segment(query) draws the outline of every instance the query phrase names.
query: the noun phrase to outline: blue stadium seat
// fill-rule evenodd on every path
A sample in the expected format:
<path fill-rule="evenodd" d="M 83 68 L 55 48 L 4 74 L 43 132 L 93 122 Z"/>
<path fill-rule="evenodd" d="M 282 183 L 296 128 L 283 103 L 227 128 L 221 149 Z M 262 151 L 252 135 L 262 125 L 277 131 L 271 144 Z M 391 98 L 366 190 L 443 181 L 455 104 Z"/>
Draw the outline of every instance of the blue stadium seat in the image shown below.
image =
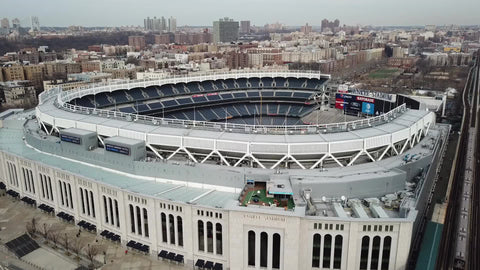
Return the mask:
<path fill-rule="evenodd" d="M 286 79 L 282 77 L 275 77 L 274 80 L 275 80 L 276 88 L 285 88 L 285 85 Z"/>
<path fill-rule="evenodd" d="M 174 100 L 165 100 L 167 101 L 162 101 L 163 107 L 165 108 L 178 106 L 178 103 Z"/>
<path fill-rule="evenodd" d="M 151 111 L 150 107 L 149 107 L 145 104 L 137 104 L 139 105 L 134 105 L 134 109 L 135 107 L 136 109 L 139 113 L 143 113 L 146 112 Z"/>
<path fill-rule="evenodd" d="M 319 80 L 315 79 L 308 79 L 307 82 L 307 86 L 305 88 L 314 90 L 317 89 L 318 83 L 319 85 Z"/>
<path fill-rule="evenodd" d="M 207 99 L 210 101 L 216 101 L 221 100 L 220 96 L 218 94 L 212 93 L 209 96 L 207 93 Z"/>
<path fill-rule="evenodd" d="M 224 80 L 224 82 L 227 86 L 227 89 L 234 89 L 236 88 L 234 84 L 234 80 L 232 79 L 226 79 L 228 80 Z"/>
<path fill-rule="evenodd" d="M 228 93 L 224 93 L 220 94 L 220 95 L 223 100 L 229 100 L 233 99 L 233 98 L 232 94 Z"/>
<path fill-rule="evenodd" d="M 258 91 L 247 91 L 248 97 L 260 97 L 260 92 Z"/>
<path fill-rule="evenodd" d="M 272 91 L 266 91 L 265 90 L 261 91 L 262 98 L 263 97 L 272 97 L 274 96 L 274 92 Z"/>
<path fill-rule="evenodd" d="M 198 95 L 200 96 L 193 96 L 192 98 L 195 104 L 196 103 L 204 103 L 208 101 L 207 98 L 202 95 Z"/>
<path fill-rule="evenodd" d="M 149 97 L 151 99 L 155 98 L 159 98 L 160 96 L 157 90 L 157 86 L 150 86 L 146 88 L 145 87 L 144 91 Z"/>
<path fill-rule="evenodd" d="M 198 110 L 202 113 L 201 114 L 206 118 L 206 122 L 207 121 L 217 120 L 219 117 L 215 115 L 211 109 L 212 108 L 203 108 L 201 109 Z"/>
<path fill-rule="evenodd" d="M 233 105 L 242 116 L 245 116 L 250 115 L 249 112 L 248 112 L 243 104 L 237 104 Z"/>
<path fill-rule="evenodd" d="M 162 85 L 160 88 L 160 92 L 164 94 L 164 96 L 172 96 L 174 94 L 172 89 L 172 85 L 170 84 L 166 84 L 168 85 Z"/>
<path fill-rule="evenodd" d="M 111 103 L 108 99 L 106 95 L 106 93 L 100 93 L 96 95 L 95 94 L 94 100 L 98 105 L 98 107 L 102 107 L 110 105 Z"/>
<path fill-rule="evenodd" d="M 260 88 L 259 84 L 260 80 L 260 78 L 249 78 L 248 81 L 249 81 L 251 85 L 250 88 Z"/>
<path fill-rule="evenodd" d="M 267 104 L 267 114 L 272 115 L 276 115 L 278 114 L 277 110 L 278 112 L 278 105 L 272 104 Z"/>
<path fill-rule="evenodd" d="M 153 103 L 149 103 L 149 106 L 152 110 L 161 109 L 163 106 L 161 102 L 155 102 Z"/>
<path fill-rule="evenodd" d="M 278 114 L 281 115 L 286 115 L 290 106 L 291 105 L 281 104 L 279 105 Z"/>
<path fill-rule="evenodd" d="M 276 97 L 291 97 L 292 95 L 292 91 L 287 91 L 283 90 L 285 91 L 276 91 L 275 94 Z"/>
<path fill-rule="evenodd" d="M 137 113 L 135 109 L 131 106 L 127 107 L 121 108 L 119 110 L 120 112 L 131 113 Z"/>
<path fill-rule="evenodd" d="M 139 100 L 144 100 L 145 98 L 142 93 L 141 89 L 139 88 L 133 88 L 131 89 L 126 91 L 128 91 L 127 93 L 135 99 L 133 100 L 141 101 Z"/>
<path fill-rule="evenodd" d="M 232 94 L 234 95 L 233 96 L 236 98 L 246 98 L 247 96 L 246 92 L 236 92 Z"/>
<path fill-rule="evenodd" d="M 263 84 L 263 88 L 271 88 L 272 86 L 273 78 L 271 78 L 265 77 L 267 78 L 262 78 L 261 80 Z"/>
<path fill-rule="evenodd" d="M 190 82 L 185 85 L 187 86 L 190 91 L 190 93 L 196 93 L 200 92 L 200 90 L 198 86 L 198 82 Z"/>
<path fill-rule="evenodd" d="M 305 99 L 305 100 L 309 98 L 314 93 L 308 92 L 304 92 L 294 91 L 293 94 L 293 98 Z"/>
<path fill-rule="evenodd" d="M 187 98 L 177 98 L 177 102 L 181 105 L 188 104 L 192 104 L 193 102 L 191 98 L 189 97 L 185 97 Z"/>
<path fill-rule="evenodd" d="M 110 94 L 111 97 L 115 99 L 116 104 L 126 103 L 130 101 L 127 98 L 126 94 L 124 90 L 118 90 L 111 93 Z"/>
<path fill-rule="evenodd" d="M 289 77 L 288 80 L 288 88 L 293 89 L 301 89 L 303 88 L 302 84 L 303 84 L 305 80 L 304 79 L 300 79 Z"/>
<path fill-rule="evenodd" d="M 214 89 L 212 85 L 212 81 L 204 81 L 199 84 L 203 87 L 204 91 L 209 92 L 214 91 Z"/>
<path fill-rule="evenodd" d="M 236 79 L 236 81 L 239 86 L 238 88 L 241 89 L 246 89 L 247 87 L 246 82 L 248 81 L 244 78 L 239 78 L 241 79 Z"/>

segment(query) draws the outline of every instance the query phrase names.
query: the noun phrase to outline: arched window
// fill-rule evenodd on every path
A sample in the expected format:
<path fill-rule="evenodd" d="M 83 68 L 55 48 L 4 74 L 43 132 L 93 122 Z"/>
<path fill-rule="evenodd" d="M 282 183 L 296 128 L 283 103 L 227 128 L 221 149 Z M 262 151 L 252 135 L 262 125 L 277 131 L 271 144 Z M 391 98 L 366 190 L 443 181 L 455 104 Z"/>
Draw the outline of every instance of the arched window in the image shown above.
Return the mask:
<path fill-rule="evenodd" d="M 132 204 L 129 204 L 130 216 L 131 232 L 134 233 L 135 233 L 135 226 L 134 215 L 135 217 L 134 212 L 134 208 Z"/>
<path fill-rule="evenodd" d="M 93 193 L 94 192 L 90 191 L 90 198 L 92 209 L 92 216 L 95 217 L 95 209 L 94 198 Z"/>
<path fill-rule="evenodd" d="M 166 243 L 167 243 L 168 239 L 167 238 L 167 227 L 166 214 L 162 212 L 161 215 L 161 223 L 162 237 L 162 241 Z"/>
<path fill-rule="evenodd" d="M 72 185 L 68 184 L 69 195 L 70 201 L 70 206 L 73 210 L 73 199 L 72 195 L 71 186 Z"/>
<path fill-rule="evenodd" d="M 105 196 L 103 194 L 102 198 L 103 196 L 104 210 L 105 218 L 105 222 L 108 223 L 109 221 L 108 214 L 107 205 L 107 201 Z"/>
<path fill-rule="evenodd" d="M 362 239 L 361 248 L 360 267 L 360 270 L 366 270 L 368 266 L 368 262 L 369 244 L 370 240 L 368 236 L 364 236 Z"/>
<path fill-rule="evenodd" d="M 373 243 L 371 255 L 371 264 L 370 268 L 373 269 L 377 269 L 378 267 L 379 256 L 380 246 L 380 240 L 381 240 L 379 236 L 375 236 L 373 239 Z"/>
<path fill-rule="evenodd" d="M 141 211 L 139 206 L 136 206 L 136 214 L 137 228 L 138 232 L 136 232 L 140 235 L 142 235 L 141 217 Z"/>
<path fill-rule="evenodd" d="M 313 240 L 312 259 L 312 267 L 314 267 L 319 268 L 320 266 L 319 261 L 320 263 L 320 257 L 321 239 L 321 235 L 317 233 L 313 235 Z"/>
<path fill-rule="evenodd" d="M 207 252 L 213 253 L 213 226 L 212 222 L 207 222 Z"/>
<path fill-rule="evenodd" d="M 248 234 L 248 265 L 251 266 L 255 266 L 255 242 L 256 238 L 255 233 L 254 231 L 249 231 Z"/>
<path fill-rule="evenodd" d="M 280 260 L 281 242 L 281 237 L 278 233 L 274 233 L 276 234 L 273 234 L 273 245 L 272 250 L 273 248 L 273 255 L 272 253 L 273 258 L 272 267 L 274 269 L 279 269 L 280 267 Z"/>
<path fill-rule="evenodd" d="M 116 224 L 119 229 L 120 226 L 120 222 L 119 215 L 118 202 L 115 198 L 114 200 L 115 207 L 116 223 Z"/>
<path fill-rule="evenodd" d="M 223 253 L 223 249 L 222 232 L 222 226 L 220 223 L 216 223 L 216 254 L 217 254 L 221 255 Z"/>
<path fill-rule="evenodd" d="M 171 213 L 169 216 L 169 222 L 170 238 L 170 244 L 175 244 L 175 230 L 174 217 Z"/>
<path fill-rule="evenodd" d="M 109 204 L 108 207 L 110 210 L 110 221 L 113 226 L 114 224 L 113 209 L 112 200 L 109 196 L 108 201 Z"/>
<path fill-rule="evenodd" d="M 199 251 L 203 251 L 205 250 L 204 243 L 204 224 L 202 220 L 198 220 L 198 239 Z"/>
<path fill-rule="evenodd" d="M 330 268 L 331 253 L 332 243 L 332 237 L 330 234 L 326 234 L 324 238 L 323 260 L 322 267 L 325 268 Z"/>
<path fill-rule="evenodd" d="M 147 209 L 145 208 L 143 208 L 143 212 L 144 226 L 144 233 L 145 237 L 149 237 L 149 233 L 148 220 L 148 216 Z"/>
<path fill-rule="evenodd" d="M 266 232 L 262 232 L 260 235 L 260 267 L 267 267 L 268 248 L 268 235 Z"/>
<path fill-rule="evenodd" d="M 333 268 L 335 269 L 339 269 L 341 268 L 342 254 L 343 238 L 341 235 L 337 235 L 336 237 L 335 235 L 334 254 L 334 263 Z"/>
<path fill-rule="evenodd" d="M 382 258 L 381 267 L 382 270 L 388 270 L 389 267 L 390 253 L 392 239 L 390 236 L 386 236 L 384 239 L 383 248 Z"/>
<path fill-rule="evenodd" d="M 178 244 L 179 246 L 183 246 L 183 227 L 182 218 L 179 216 L 177 216 L 177 230 L 178 240 Z"/>

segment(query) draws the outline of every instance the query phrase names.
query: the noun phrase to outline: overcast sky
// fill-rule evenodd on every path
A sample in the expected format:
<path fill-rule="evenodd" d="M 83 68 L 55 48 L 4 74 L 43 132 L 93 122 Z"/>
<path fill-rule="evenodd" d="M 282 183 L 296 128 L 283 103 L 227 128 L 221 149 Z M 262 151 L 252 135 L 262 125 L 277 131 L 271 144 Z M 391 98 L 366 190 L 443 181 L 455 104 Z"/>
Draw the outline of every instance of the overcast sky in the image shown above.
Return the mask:
<path fill-rule="evenodd" d="M 307 22 L 311 25 L 320 25 L 322 19 L 327 18 L 331 20 L 338 18 L 342 24 L 353 25 L 419 25 L 434 24 L 439 25 L 452 24 L 467 25 L 480 24 L 480 0 L 137 0 L 0 0 L 0 18 L 6 17 L 10 19 L 17 17 L 21 20 L 22 25 L 29 23 L 29 16 L 38 16 L 41 26 L 67 26 L 71 25 L 94 26 L 106 26 L 143 25 L 143 18 L 148 16 L 167 17 L 173 16 L 177 18 L 177 26 L 190 25 L 211 25 L 214 20 L 227 16 L 237 20 L 250 20 L 253 25 L 262 26 L 267 23 L 281 22 L 287 25 L 302 25 Z"/>

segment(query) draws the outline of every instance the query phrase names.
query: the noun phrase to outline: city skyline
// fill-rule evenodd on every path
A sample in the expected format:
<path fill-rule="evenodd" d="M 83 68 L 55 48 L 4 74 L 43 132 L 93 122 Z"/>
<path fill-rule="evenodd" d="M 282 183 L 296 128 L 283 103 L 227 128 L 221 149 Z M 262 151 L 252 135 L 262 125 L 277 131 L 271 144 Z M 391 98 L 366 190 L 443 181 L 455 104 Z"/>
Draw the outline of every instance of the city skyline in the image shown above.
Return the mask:
<path fill-rule="evenodd" d="M 480 7 L 480 2 L 465 0 L 456 1 L 454 5 L 444 0 L 438 1 L 422 1 L 404 0 L 400 5 L 386 4 L 378 0 L 368 0 L 357 2 L 346 0 L 332 2 L 322 1 L 304 0 L 300 2 L 282 0 L 278 1 L 266 0 L 259 3 L 252 0 L 247 0 L 242 2 L 205 0 L 201 2 L 195 1 L 159 3 L 151 0 L 144 0 L 136 4 L 135 13 L 126 7 L 129 3 L 123 0 L 113 2 L 112 0 L 97 2 L 90 0 L 72 3 L 55 0 L 44 3 L 38 9 L 38 2 L 31 0 L 25 0 L 22 9 L 18 9 L 18 2 L 8 1 L 2 4 L 2 10 L 0 17 L 20 18 L 23 27 L 31 16 L 37 16 L 43 26 L 61 26 L 80 25 L 89 27 L 98 26 L 120 26 L 129 25 L 142 26 L 144 18 L 164 14 L 177 18 L 179 26 L 185 25 L 198 26 L 211 26 L 212 22 L 222 17 L 230 17 L 236 20 L 250 20 L 253 25 L 262 26 L 268 23 L 280 22 L 290 26 L 299 26 L 308 23 L 314 26 L 320 25 L 322 19 L 326 18 L 330 20 L 339 19 L 341 24 L 353 25 L 401 26 L 434 24 L 439 25 L 476 25 L 480 23 L 475 13 Z M 111 17 L 103 15 L 108 8 L 109 14 L 119 14 Z M 91 9 L 90 2 L 95 5 L 96 9 Z M 273 6 L 276 12 L 271 12 Z"/>

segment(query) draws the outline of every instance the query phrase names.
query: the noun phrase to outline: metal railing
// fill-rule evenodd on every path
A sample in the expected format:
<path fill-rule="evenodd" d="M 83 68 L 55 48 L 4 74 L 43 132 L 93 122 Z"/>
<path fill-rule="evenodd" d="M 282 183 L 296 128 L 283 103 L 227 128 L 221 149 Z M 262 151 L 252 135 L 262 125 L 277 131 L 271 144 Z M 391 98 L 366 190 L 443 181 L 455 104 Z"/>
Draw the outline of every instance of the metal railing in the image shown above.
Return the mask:
<path fill-rule="evenodd" d="M 54 105 L 59 108 L 66 111 L 114 119 L 134 122 L 158 126 L 177 128 L 197 129 L 215 131 L 222 131 L 235 133 L 260 134 L 316 134 L 340 132 L 371 127 L 383 124 L 392 120 L 402 113 L 406 111 L 406 105 L 403 104 L 382 115 L 351 121 L 326 124 L 298 125 L 255 125 L 228 123 L 228 121 L 222 122 L 215 122 L 173 119 L 128 113 L 80 106 L 67 103 L 71 100 L 92 94 L 97 94 L 103 92 L 111 92 L 120 89 L 129 89 L 137 87 L 147 87 L 151 85 L 161 85 L 171 83 L 175 83 L 216 79 L 225 79 L 249 76 L 269 76 L 304 77 L 309 74 L 314 78 L 320 78 L 320 72 L 272 71 L 266 72 L 250 71 L 245 72 L 214 73 L 214 74 L 198 76 L 187 76 L 175 77 L 157 80 L 138 80 L 98 84 L 94 84 L 68 91 L 62 91 L 60 87 L 52 89 L 41 94 L 39 99 L 41 104 L 45 101 L 55 96 Z"/>

